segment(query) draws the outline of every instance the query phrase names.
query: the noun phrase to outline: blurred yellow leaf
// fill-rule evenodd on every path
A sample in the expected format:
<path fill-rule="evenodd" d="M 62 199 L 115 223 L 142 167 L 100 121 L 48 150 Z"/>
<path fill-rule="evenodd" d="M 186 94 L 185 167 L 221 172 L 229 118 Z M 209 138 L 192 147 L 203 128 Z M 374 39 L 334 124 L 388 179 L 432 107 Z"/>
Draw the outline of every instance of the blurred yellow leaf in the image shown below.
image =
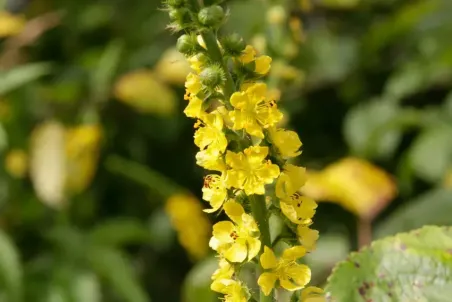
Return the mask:
<path fill-rule="evenodd" d="M 13 15 L 8 12 L 4 11 L 0 11 L 0 37 L 4 37 L 13 36 L 18 34 L 21 32 L 25 25 L 26 21 L 22 16 L 17 16 Z"/>
<path fill-rule="evenodd" d="M 66 169 L 67 173 L 66 188 L 70 193 L 80 193 L 89 185 L 95 173 L 100 149 L 100 142 L 102 135 L 100 126 L 96 124 L 90 125 L 83 125 L 73 128 L 68 129 L 66 132 Z"/>
<path fill-rule="evenodd" d="M 9 151 L 5 159 L 5 168 L 7 172 L 11 175 L 16 178 L 23 178 L 25 175 L 27 171 L 28 161 L 27 155 L 24 150 L 16 149 Z"/>
<path fill-rule="evenodd" d="M 452 188 L 452 169 L 449 169 L 445 176 L 443 180 L 443 187 L 448 188 Z"/>
<path fill-rule="evenodd" d="M 328 166 L 323 170 L 318 172 L 312 171 L 308 171 L 308 180 L 306 184 L 302 189 L 303 193 L 319 201 L 328 201 L 337 203 L 358 216 L 367 219 L 372 219 L 396 196 L 396 186 L 390 175 L 376 166 L 364 160 L 356 158 L 346 158 Z"/>
<path fill-rule="evenodd" d="M 167 115 L 172 113 L 175 111 L 176 103 L 176 95 L 169 87 L 157 80 L 152 72 L 148 70 L 137 70 L 124 75 L 116 82 L 114 90 L 116 98 L 140 112 L 145 113 L 153 113 L 163 115 Z"/>
<path fill-rule="evenodd" d="M 56 208 L 61 207 L 64 201 L 64 191 L 66 176 L 65 153 L 65 130 L 63 125 L 55 121 L 47 121 L 37 126 L 31 134 L 30 167 L 30 174 L 33 185 L 37 195 L 42 202 L 49 206 Z"/>
<path fill-rule="evenodd" d="M 208 242 L 211 231 L 211 225 L 206 215 L 203 211 L 200 201 L 191 195 L 183 194 L 174 194 L 166 201 L 165 209 L 169 216 L 174 227 L 177 231 L 180 244 L 184 247 L 191 256 L 198 260 L 203 258 L 209 252 Z"/>
<path fill-rule="evenodd" d="M 187 76 L 191 69 L 186 59 L 182 54 L 178 52 L 176 48 L 170 48 L 165 51 L 162 55 L 160 59 L 157 63 L 154 69 L 155 74 L 158 78 L 167 83 L 172 84 L 179 85 L 183 85 L 185 81 Z"/>

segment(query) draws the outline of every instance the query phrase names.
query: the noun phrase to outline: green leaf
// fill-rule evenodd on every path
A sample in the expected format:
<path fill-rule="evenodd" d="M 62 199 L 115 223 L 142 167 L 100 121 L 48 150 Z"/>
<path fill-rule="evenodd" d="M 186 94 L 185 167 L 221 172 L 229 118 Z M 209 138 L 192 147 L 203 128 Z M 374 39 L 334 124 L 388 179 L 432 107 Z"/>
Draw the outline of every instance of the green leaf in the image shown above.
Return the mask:
<path fill-rule="evenodd" d="M 91 85 L 91 96 L 95 102 L 104 102 L 108 97 L 111 89 L 111 85 L 112 79 L 119 64 L 122 52 L 123 47 L 123 43 L 121 41 L 115 40 L 108 45 L 103 53 L 100 58 L 98 64 L 96 68 L 92 73 L 90 85 Z"/>
<path fill-rule="evenodd" d="M 381 223 L 376 227 L 376 238 L 380 238 L 384 236 L 393 235 L 397 233 L 412 230 L 423 226 L 432 224 L 439 225 L 447 225 L 451 224 L 451 219 L 450 214 L 452 211 L 452 189 L 434 189 L 408 202 L 400 207 Z"/>
<path fill-rule="evenodd" d="M 101 288 L 98 280 L 96 276 L 92 273 L 80 273 L 73 281 L 71 288 L 71 293 L 73 298 L 72 301 L 77 302 L 101 302 Z"/>
<path fill-rule="evenodd" d="M 427 181 L 436 182 L 442 179 L 450 166 L 452 162 L 452 144 L 450 144 L 450 139 L 452 136 L 452 127 L 442 126 L 444 127 L 432 127 L 421 133 L 414 142 L 409 152 L 410 162 L 413 170 L 418 176 Z"/>
<path fill-rule="evenodd" d="M 35 80 L 47 74 L 51 71 L 51 65 L 48 63 L 33 63 L 31 64 L 23 65 L 7 71 L 0 71 L 0 95 L 3 95 L 26 84 Z"/>
<path fill-rule="evenodd" d="M 7 234 L 0 230 L 0 288 L 2 288 L 6 295 L 8 301 L 13 302 L 22 301 L 22 268 L 19 257 L 19 254 L 14 244 L 11 240 Z"/>
<path fill-rule="evenodd" d="M 210 289 L 211 280 L 211 276 L 218 266 L 218 261 L 215 257 L 211 257 L 197 263 L 192 269 L 187 276 L 184 283 L 183 290 L 183 301 L 188 302 L 210 302 L 217 301 L 215 292 Z"/>
<path fill-rule="evenodd" d="M 127 258 L 117 249 L 103 247 L 93 246 L 89 250 L 86 256 L 92 270 L 107 282 L 110 288 L 112 288 L 123 301 L 130 302 L 143 302 L 150 301 L 143 289 L 141 288 L 138 280 Z"/>
<path fill-rule="evenodd" d="M 119 246 L 132 243 L 141 243 L 149 241 L 150 237 L 150 234 L 146 226 L 138 220 L 131 218 L 115 218 L 103 222 L 91 231 L 88 236 L 91 241 L 95 244 L 113 246 Z"/>
<path fill-rule="evenodd" d="M 356 253 L 352 253 L 347 260 L 337 265 L 329 279 L 325 289 L 331 301 L 338 302 L 391 301 L 413 301 L 438 302 L 449 301 L 452 294 L 452 227 L 447 227 L 428 226 L 408 233 L 402 233 L 395 236 L 376 241 L 370 246 Z"/>
<path fill-rule="evenodd" d="M 346 140 L 353 152 L 357 155 L 365 157 L 378 158 L 390 156 L 395 150 L 398 145 L 401 138 L 401 131 L 398 129 L 386 129 L 388 122 L 396 118 L 399 113 L 399 108 L 389 102 L 385 102 L 378 100 L 357 106 L 350 111 L 346 117 L 343 130 Z"/>

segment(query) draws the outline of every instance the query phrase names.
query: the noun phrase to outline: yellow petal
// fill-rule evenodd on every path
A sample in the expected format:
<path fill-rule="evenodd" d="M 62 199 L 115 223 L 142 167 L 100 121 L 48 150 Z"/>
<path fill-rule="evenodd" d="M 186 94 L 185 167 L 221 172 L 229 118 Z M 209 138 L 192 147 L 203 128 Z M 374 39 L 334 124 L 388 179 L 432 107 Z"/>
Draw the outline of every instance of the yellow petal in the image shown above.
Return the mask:
<path fill-rule="evenodd" d="M 231 220 L 237 223 L 241 223 L 242 221 L 242 216 L 245 212 L 242 206 L 238 203 L 233 200 L 230 200 L 224 204 L 224 208 L 225 212 Z"/>
<path fill-rule="evenodd" d="M 270 128 L 269 131 L 272 144 L 276 146 L 280 153 L 284 158 L 289 158 L 298 156 L 302 152 L 298 150 L 301 148 L 302 144 L 296 132 L 283 129 Z"/>
<path fill-rule="evenodd" d="M 259 82 L 252 85 L 247 88 L 246 93 L 251 96 L 252 99 L 255 104 L 260 101 L 266 98 L 267 94 L 267 86 L 265 83 Z"/>
<path fill-rule="evenodd" d="M 201 118 L 204 112 L 202 109 L 202 107 L 203 101 L 200 99 L 196 97 L 191 97 L 188 104 L 184 110 L 184 114 L 188 117 L 195 118 Z"/>
<path fill-rule="evenodd" d="M 298 225 L 297 230 L 297 232 L 298 238 L 302 245 L 305 247 L 307 251 L 311 251 L 315 249 L 316 241 L 318 240 L 319 236 L 319 232 L 316 230 L 310 229 L 309 227 L 301 225 Z"/>
<path fill-rule="evenodd" d="M 255 72 L 260 74 L 263 75 L 267 74 L 269 71 L 271 66 L 272 58 L 268 56 L 259 56 L 255 61 Z"/>
<path fill-rule="evenodd" d="M 300 167 L 290 164 L 285 164 L 283 171 L 277 181 L 276 186 L 276 194 L 278 198 L 284 199 L 290 196 L 299 190 L 305 183 L 307 178 L 306 174 L 306 170 L 304 167 Z"/>
<path fill-rule="evenodd" d="M 253 146 L 248 148 L 247 147 L 244 151 L 245 156 L 246 155 L 248 162 L 252 165 L 261 164 L 262 162 L 267 156 L 269 152 L 269 148 L 265 146 Z"/>
<path fill-rule="evenodd" d="M 258 239 L 252 237 L 248 237 L 250 238 L 247 238 L 248 250 L 248 261 L 252 260 L 253 258 L 257 256 L 260 250 L 261 246 L 261 241 Z"/>
<path fill-rule="evenodd" d="M 322 295 L 324 295 L 324 291 L 320 288 L 314 286 L 310 286 L 306 288 L 301 292 L 301 302 L 322 302 L 326 301 L 326 298 Z"/>
<path fill-rule="evenodd" d="M 213 236 L 219 240 L 222 244 L 230 243 L 234 242 L 230 235 L 235 231 L 235 227 L 233 223 L 229 221 L 220 221 L 213 226 Z"/>
<path fill-rule="evenodd" d="M 271 292 L 274 287 L 275 283 L 277 279 L 277 275 L 275 273 L 265 272 L 263 273 L 262 273 L 258 279 L 258 284 L 260 287 L 262 291 L 266 296 L 270 295 Z"/>
<path fill-rule="evenodd" d="M 302 246 L 295 246 L 284 250 L 282 257 L 283 260 L 288 261 L 295 261 L 300 258 L 304 256 L 306 253 L 306 249 Z"/>
<path fill-rule="evenodd" d="M 264 251 L 260 257 L 260 261 L 261 265 L 264 269 L 269 269 L 276 268 L 278 262 L 272 250 L 266 246 L 264 246 Z"/>
<path fill-rule="evenodd" d="M 249 101 L 248 94 L 244 92 L 236 92 L 234 93 L 233 93 L 230 99 L 230 101 L 231 105 L 238 109 L 241 109 L 245 107 Z"/>
<path fill-rule="evenodd" d="M 292 284 L 298 288 L 296 289 L 302 288 L 308 284 L 310 282 L 311 278 L 311 271 L 309 267 L 305 265 L 301 264 L 294 264 L 289 267 L 286 271 L 287 272 L 287 276 L 291 279 L 294 284 Z"/>
<path fill-rule="evenodd" d="M 231 262 L 238 263 L 243 262 L 247 257 L 248 250 L 247 249 L 246 241 L 242 239 L 238 238 L 231 246 L 231 247 L 226 250 L 224 254 L 224 257 Z"/>
<path fill-rule="evenodd" d="M 250 45 L 247 45 L 239 59 L 243 64 L 246 64 L 254 60 L 256 53 L 255 49 Z"/>
<path fill-rule="evenodd" d="M 2 38 L 19 34 L 23 29 L 25 25 L 26 21 L 22 16 L 13 15 L 8 12 L 4 11 L 0 11 L 0 37 Z"/>
<path fill-rule="evenodd" d="M 305 286 L 298 285 L 289 280 L 290 279 L 285 278 L 281 278 L 279 279 L 281 287 L 289 291 L 295 291 L 300 289 L 304 287 Z"/>

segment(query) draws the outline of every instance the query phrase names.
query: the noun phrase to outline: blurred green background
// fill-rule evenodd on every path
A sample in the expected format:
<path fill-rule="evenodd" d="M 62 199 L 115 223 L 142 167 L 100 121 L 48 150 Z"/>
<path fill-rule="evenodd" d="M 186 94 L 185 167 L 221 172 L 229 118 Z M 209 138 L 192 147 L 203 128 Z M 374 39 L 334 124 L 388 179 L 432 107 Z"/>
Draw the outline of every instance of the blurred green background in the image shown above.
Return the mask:
<path fill-rule="evenodd" d="M 177 37 L 166 29 L 169 19 L 158 0 L 0 0 L 0 152 L 3 162 L 0 171 L 0 301 L 90 302 L 111 301 L 216 301 L 215 294 L 209 291 L 210 275 L 217 265 L 208 246 L 211 224 L 222 217 L 202 213 L 205 204 L 200 199 L 204 171 L 194 163 L 193 122 L 184 116 L 184 79 L 189 70 L 184 60 L 173 47 Z M 266 80 L 285 115 L 284 125 L 298 132 L 303 142 L 303 152 L 299 164 L 306 166 L 312 178 L 303 192 L 321 202 L 313 226 L 321 232 L 317 250 L 306 258 L 313 271 L 313 284 L 322 286 L 335 263 L 370 240 L 430 224 L 450 224 L 452 207 L 452 20 L 452 2 L 447 0 L 225 0 L 231 14 L 223 32 L 238 32 L 259 51 L 273 56 L 272 72 Z"/>

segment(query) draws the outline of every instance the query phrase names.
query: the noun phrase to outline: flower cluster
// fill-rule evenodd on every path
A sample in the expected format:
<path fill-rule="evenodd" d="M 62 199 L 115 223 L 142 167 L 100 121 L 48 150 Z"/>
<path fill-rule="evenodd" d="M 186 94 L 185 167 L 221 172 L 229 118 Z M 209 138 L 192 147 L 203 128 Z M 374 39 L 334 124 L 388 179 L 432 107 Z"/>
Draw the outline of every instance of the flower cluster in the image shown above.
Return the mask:
<path fill-rule="evenodd" d="M 305 169 L 288 162 L 301 153 L 301 141 L 295 132 L 279 128 L 278 123 L 284 118 L 276 101 L 269 97 L 267 86 L 262 80 L 270 70 L 272 59 L 267 56 L 258 56 L 256 50 L 234 34 L 220 39 L 215 35 L 224 18 L 223 7 L 216 5 L 201 8 L 196 0 L 168 0 L 166 4 L 173 22 L 171 26 L 176 30 L 183 30 L 187 33 L 180 37 L 177 44 L 179 51 L 187 57 L 192 69 L 185 83 L 187 104 L 184 112 L 187 116 L 196 120 L 194 141 L 199 150 L 196 156 L 197 164 L 210 172 L 204 179 L 202 191 L 204 200 L 210 204 L 209 213 L 223 210 L 231 221 L 220 221 L 213 226 L 213 235 L 208 245 L 219 254 L 219 268 L 214 274 L 211 289 L 224 295 L 224 301 L 235 302 L 248 301 L 251 293 L 239 279 L 236 273 L 245 262 L 255 261 L 261 265 L 258 283 L 261 289 L 261 300 L 272 301 L 271 292 L 278 286 L 290 291 L 300 290 L 309 283 L 311 274 L 309 267 L 298 263 L 299 259 L 315 248 L 318 232 L 310 228 L 317 205 L 313 200 L 298 193 L 306 180 Z M 278 261 L 272 249 L 277 242 L 269 236 L 268 219 L 271 213 L 281 216 L 294 239 L 290 242 L 293 246 L 285 250 Z"/>

